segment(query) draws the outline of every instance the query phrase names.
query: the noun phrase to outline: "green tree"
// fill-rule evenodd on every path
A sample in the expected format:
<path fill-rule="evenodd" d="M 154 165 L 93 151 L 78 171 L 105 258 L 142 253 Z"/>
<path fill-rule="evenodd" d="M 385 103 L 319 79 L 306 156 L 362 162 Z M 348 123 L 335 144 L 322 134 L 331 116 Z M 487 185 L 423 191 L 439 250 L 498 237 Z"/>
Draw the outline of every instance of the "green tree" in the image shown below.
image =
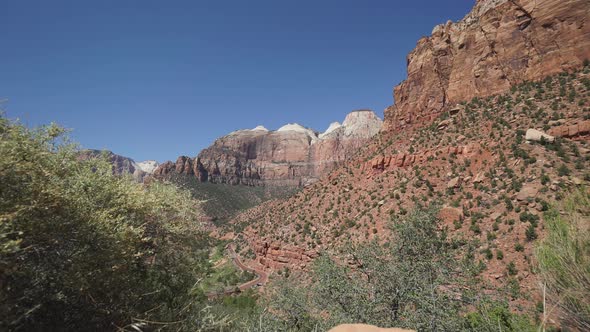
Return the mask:
<path fill-rule="evenodd" d="M 200 232 L 196 219 L 200 207 L 188 193 L 158 182 L 146 186 L 133 182 L 130 178 L 112 175 L 111 165 L 103 158 L 78 161 L 78 149 L 66 138 L 64 129 L 54 125 L 30 129 L 0 116 L 0 247 L 0 330 L 108 330 L 131 324 L 148 325 L 148 321 L 170 322 L 182 320 L 200 311 L 204 296 L 194 285 L 207 270 L 207 237 Z"/>

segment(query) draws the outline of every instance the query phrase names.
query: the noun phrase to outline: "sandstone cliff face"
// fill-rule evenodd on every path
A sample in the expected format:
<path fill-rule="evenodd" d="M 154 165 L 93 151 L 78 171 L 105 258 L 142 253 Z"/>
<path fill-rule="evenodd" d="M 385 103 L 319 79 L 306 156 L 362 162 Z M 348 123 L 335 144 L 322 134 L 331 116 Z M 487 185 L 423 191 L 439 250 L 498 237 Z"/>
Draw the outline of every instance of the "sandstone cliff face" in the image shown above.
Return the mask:
<path fill-rule="evenodd" d="M 381 130 L 382 121 L 371 111 L 355 111 L 348 115 L 342 125 L 333 122 L 325 133 L 320 134 L 296 124 L 288 124 L 275 131 L 270 131 L 260 126 L 250 130 L 239 130 L 216 140 L 213 145 L 203 151 L 194 159 L 184 156 L 179 157 L 175 163 L 169 162 L 163 164 L 155 170 L 154 175 L 160 177 L 173 173 L 180 174 L 193 175 L 203 182 L 254 185 L 278 185 L 299 186 L 310 182 L 333 168 L 353 155 L 371 138 Z"/>
<path fill-rule="evenodd" d="M 507 91 L 513 84 L 528 80 L 535 80 L 564 71 L 580 67 L 585 59 L 590 58 L 590 1 L 583 0 L 479 0 L 472 11 L 462 21 L 455 23 L 449 22 L 435 27 L 430 37 L 420 39 L 416 47 L 407 57 L 408 78 L 394 89 L 395 104 L 385 110 L 384 130 L 393 130 L 403 128 L 413 123 L 427 124 L 449 105 L 476 97 L 487 96 Z"/>

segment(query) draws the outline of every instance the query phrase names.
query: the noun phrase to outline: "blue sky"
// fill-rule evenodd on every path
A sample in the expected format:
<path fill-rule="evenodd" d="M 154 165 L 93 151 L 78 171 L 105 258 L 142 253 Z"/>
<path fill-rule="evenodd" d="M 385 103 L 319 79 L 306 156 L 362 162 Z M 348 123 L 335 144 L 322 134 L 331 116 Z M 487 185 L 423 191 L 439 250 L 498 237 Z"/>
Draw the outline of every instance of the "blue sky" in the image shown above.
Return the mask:
<path fill-rule="evenodd" d="M 393 103 L 392 88 L 406 77 L 406 56 L 419 38 L 430 34 L 434 25 L 463 18 L 475 1 L 459 0 L 448 1 L 432 0 L 395 1 L 389 0 L 210 1 L 54 0 L 5 0 L 0 3 L 0 100 L 5 100 L 0 106 L 9 118 L 20 118 L 23 123 L 32 126 L 53 121 L 73 130 L 73 138 L 88 148 L 105 148 L 140 161 L 147 159 L 164 161 L 182 154 L 193 156 L 220 136 L 237 129 L 254 127 L 260 123 L 273 130 L 288 122 L 296 122 L 323 132 L 332 121 L 341 121 L 349 111 L 362 108 L 374 109 L 382 118 L 384 108 Z"/>

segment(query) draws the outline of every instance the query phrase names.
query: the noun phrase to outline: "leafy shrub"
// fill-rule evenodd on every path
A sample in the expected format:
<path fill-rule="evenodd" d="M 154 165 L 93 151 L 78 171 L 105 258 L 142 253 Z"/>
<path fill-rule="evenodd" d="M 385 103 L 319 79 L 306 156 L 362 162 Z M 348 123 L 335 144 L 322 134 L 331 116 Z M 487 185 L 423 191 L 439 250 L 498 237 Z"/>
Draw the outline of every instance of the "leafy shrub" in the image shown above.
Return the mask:
<path fill-rule="evenodd" d="M 199 209 L 188 193 L 158 182 L 145 187 L 127 178 L 113 175 L 110 164 L 105 159 L 77 160 L 78 150 L 66 139 L 63 128 L 53 125 L 30 129 L 0 116 L 0 302 L 1 330 L 107 330 L 132 323 L 146 325 L 145 320 L 177 321 L 181 307 L 187 315 L 204 296 L 193 286 L 206 269 L 206 251 L 200 250 L 208 243 L 199 231 L 196 219 Z"/>
<path fill-rule="evenodd" d="M 530 224 L 527 228 L 525 232 L 525 234 L 527 241 L 532 241 L 536 239 L 537 239 L 537 234 L 535 228 L 536 227 L 532 224 Z"/>
<path fill-rule="evenodd" d="M 446 293 L 441 291 L 440 286 L 449 282 L 450 268 L 454 261 L 450 254 L 452 249 L 444 233 L 439 232 L 436 225 L 436 214 L 432 211 L 411 211 L 403 221 L 396 221 L 394 228 L 397 240 L 384 247 L 375 241 L 362 245 L 349 245 L 345 252 L 360 268 L 352 270 L 346 265 L 341 265 L 328 255 L 321 255 L 315 263 L 312 274 L 313 282 L 310 288 L 299 287 L 287 282 L 274 290 L 271 305 L 290 326 L 298 326 L 298 330 L 311 330 L 314 325 L 326 330 L 339 323 L 352 322 L 367 322 L 382 326 L 406 326 L 420 329 L 429 326 L 436 326 L 444 330 L 452 330 L 458 327 L 456 306 Z M 327 314 L 318 316 L 319 311 Z"/>
<path fill-rule="evenodd" d="M 291 330 L 295 331 L 326 330 L 340 323 L 366 323 L 386 327 L 394 326 L 412 328 L 421 331 L 498 331 L 498 327 L 505 331 L 535 331 L 527 317 L 511 314 L 507 306 L 482 300 L 479 296 L 471 302 L 467 295 L 459 301 L 454 300 L 461 287 L 455 287 L 462 281 L 457 275 L 456 249 L 437 225 L 436 210 L 413 210 L 402 220 L 396 220 L 393 229 L 395 235 L 393 242 L 382 245 L 375 241 L 361 245 L 348 245 L 344 253 L 348 264 L 342 264 L 325 253 L 314 263 L 311 285 L 298 285 L 292 280 L 278 280 L 271 291 L 271 311 L 277 315 L 265 315 L 261 321 L 275 323 L 272 328 L 265 326 L 265 330 Z M 464 301 L 469 302 L 472 313 L 464 316 Z M 485 268 L 485 263 L 479 262 L 480 271 Z"/>
<path fill-rule="evenodd" d="M 558 167 L 558 175 L 561 176 L 566 176 L 570 174 L 571 172 L 567 166 L 568 165 L 562 164 Z"/>
<path fill-rule="evenodd" d="M 507 269 L 508 275 L 513 276 L 517 274 L 518 272 L 518 271 L 514 263 L 514 262 L 511 261 L 507 266 Z"/>
<path fill-rule="evenodd" d="M 467 314 L 462 330 L 468 331 L 489 332 L 505 331 L 520 332 L 533 332 L 537 330 L 530 320 L 524 316 L 516 315 L 510 312 L 508 305 L 498 302 L 486 300 L 479 303 L 475 311 Z"/>

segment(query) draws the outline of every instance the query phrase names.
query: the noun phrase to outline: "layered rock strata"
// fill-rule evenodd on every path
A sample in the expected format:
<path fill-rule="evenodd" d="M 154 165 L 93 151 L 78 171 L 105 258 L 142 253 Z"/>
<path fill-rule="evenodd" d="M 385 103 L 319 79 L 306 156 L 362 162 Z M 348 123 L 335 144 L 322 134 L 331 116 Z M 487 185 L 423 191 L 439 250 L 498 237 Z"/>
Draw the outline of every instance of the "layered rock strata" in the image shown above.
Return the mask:
<path fill-rule="evenodd" d="M 513 85 L 525 81 L 532 81 L 561 72 L 579 68 L 585 59 L 590 58 L 590 3 L 586 0 L 480 0 L 466 17 L 456 23 L 450 21 L 434 28 L 431 36 L 420 39 L 416 47 L 407 57 L 407 79 L 393 89 L 395 104 L 385 109 L 384 130 L 394 130 L 417 124 L 427 124 L 448 107 L 458 102 L 505 92 Z"/>
<path fill-rule="evenodd" d="M 362 110 L 349 113 L 342 124 L 332 123 L 326 131 L 321 134 L 297 124 L 288 124 L 273 132 L 261 126 L 248 130 L 238 130 L 218 139 L 195 158 L 184 156 L 179 157 L 176 162 L 165 162 L 153 172 L 156 177 L 164 177 L 171 174 L 183 174 L 196 177 L 203 182 L 254 185 L 277 185 L 300 186 L 311 182 L 354 155 L 375 135 L 381 130 L 382 121 L 372 111 Z"/>

